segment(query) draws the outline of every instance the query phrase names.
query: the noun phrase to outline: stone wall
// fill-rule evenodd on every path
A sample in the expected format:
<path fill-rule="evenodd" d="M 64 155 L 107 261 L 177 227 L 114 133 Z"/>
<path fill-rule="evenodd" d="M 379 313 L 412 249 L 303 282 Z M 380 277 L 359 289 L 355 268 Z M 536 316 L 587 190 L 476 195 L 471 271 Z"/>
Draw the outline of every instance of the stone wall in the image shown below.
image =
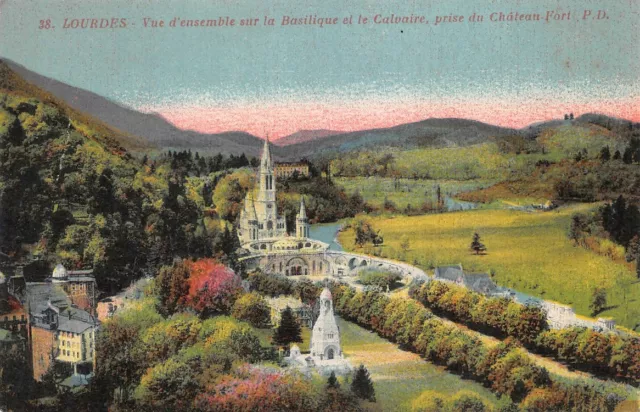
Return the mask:
<path fill-rule="evenodd" d="M 310 252 L 292 251 L 259 254 L 253 255 L 242 259 L 248 270 L 260 268 L 267 273 L 273 273 L 288 276 L 319 276 L 340 277 L 357 275 L 359 271 L 365 268 L 372 268 L 395 271 L 404 277 L 409 277 L 426 280 L 429 276 L 419 268 L 400 262 L 359 254 L 337 251 Z"/>

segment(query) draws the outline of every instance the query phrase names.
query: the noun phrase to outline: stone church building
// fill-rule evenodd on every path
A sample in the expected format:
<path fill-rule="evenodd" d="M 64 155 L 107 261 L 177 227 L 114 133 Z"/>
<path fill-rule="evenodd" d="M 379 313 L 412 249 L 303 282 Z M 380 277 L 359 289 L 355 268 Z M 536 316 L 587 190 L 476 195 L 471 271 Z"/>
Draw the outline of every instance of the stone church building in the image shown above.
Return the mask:
<path fill-rule="evenodd" d="M 291 348 L 289 356 L 285 358 L 285 362 L 291 366 L 304 370 L 317 369 L 321 375 L 328 375 L 332 372 L 339 374 L 346 374 L 350 372 L 351 368 L 349 362 L 344 357 L 341 349 L 340 340 L 340 332 L 335 318 L 331 293 L 328 288 L 324 288 L 320 296 L 320 311 L 319 316 L 313 327 L 310 345 L 310 354 L 302 354 L 298 346 L 294 344 Z"/>

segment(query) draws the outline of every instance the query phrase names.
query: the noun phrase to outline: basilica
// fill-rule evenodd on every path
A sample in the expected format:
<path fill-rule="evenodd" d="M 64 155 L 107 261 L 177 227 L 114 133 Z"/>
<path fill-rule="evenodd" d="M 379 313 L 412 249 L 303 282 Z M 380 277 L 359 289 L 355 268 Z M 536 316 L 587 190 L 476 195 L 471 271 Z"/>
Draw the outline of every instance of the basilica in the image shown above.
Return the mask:
<path fill-rule="evenodd" d="M 296 225 L 294 235 L 289 235 L 285 216 L 278 213 L 276 198 L 276 173 L 270 151 L 269 141 L 265 140 L 260 166 L 257 178 L 258 188 L 257 197 L 249 192 L 244 201 L 244 206 L 240 213 L 238 236 L 242 248 L 250 254 L 272 253 L 298 251 L 308 251 L 319 252 L 327 249 L 329 245 L 309 238 L 309 224 L 304 199 L 301 199 L 299 212 L 296 217 Z M 306 273 L 290 273 L 294 274 L 308 274 Z"/>

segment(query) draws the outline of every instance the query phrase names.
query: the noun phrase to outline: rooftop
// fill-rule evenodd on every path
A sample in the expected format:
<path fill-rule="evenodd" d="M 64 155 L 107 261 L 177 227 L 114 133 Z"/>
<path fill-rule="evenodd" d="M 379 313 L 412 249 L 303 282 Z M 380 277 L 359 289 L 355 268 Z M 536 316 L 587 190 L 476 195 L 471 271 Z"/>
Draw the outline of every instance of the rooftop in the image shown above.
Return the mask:
<path fill-rule="evenodd" d="M 46 305 L 48 301 L 55 306 L 61 308 L 70 306 L 71 302 L 69 297 L 60 284 L 45 282 L 28 282 L 26 289 L 26 300 L 32 310 L 39 306 Z"/>

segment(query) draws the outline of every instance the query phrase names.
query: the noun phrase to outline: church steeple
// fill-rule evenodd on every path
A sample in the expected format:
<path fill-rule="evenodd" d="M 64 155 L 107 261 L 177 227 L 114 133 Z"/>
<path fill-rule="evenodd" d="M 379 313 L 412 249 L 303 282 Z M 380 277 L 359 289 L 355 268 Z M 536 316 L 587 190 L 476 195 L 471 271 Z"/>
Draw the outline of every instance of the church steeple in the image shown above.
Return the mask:
<path fill-rule="evenodd" d="M 296 217 L 296 237 L 301 238 L 305 238 L 309 237 L 309 224 L 308 219 L 306 213 L 306 209 L 304 201 L 304 198 L 301 198 L 299 214 Z"/>
<path fill-rule="evenodd" d="M 307 219 L 305 203 L 304 202 L 304 197 L 301 197 L 300 208 L 298 216 L 302 219 Z"/>
<path fill-rule="evenodd" d="M 265 139 L 261 161 L 261 169 L 267 169 L 272 170 L 273 166 L 271 158 L 269 143 L 269 139 L 268 134 Z"/>
<path fill-rule="evenodd" d="M 271 157 L 268 136 L 265 140 L 261 161 L 259 176 L 260 187 L 258 197 L 259 202 L 275 202 L 276 198 L 275 191 L 275 179 L 273 167 L 273 163 Z"/>

